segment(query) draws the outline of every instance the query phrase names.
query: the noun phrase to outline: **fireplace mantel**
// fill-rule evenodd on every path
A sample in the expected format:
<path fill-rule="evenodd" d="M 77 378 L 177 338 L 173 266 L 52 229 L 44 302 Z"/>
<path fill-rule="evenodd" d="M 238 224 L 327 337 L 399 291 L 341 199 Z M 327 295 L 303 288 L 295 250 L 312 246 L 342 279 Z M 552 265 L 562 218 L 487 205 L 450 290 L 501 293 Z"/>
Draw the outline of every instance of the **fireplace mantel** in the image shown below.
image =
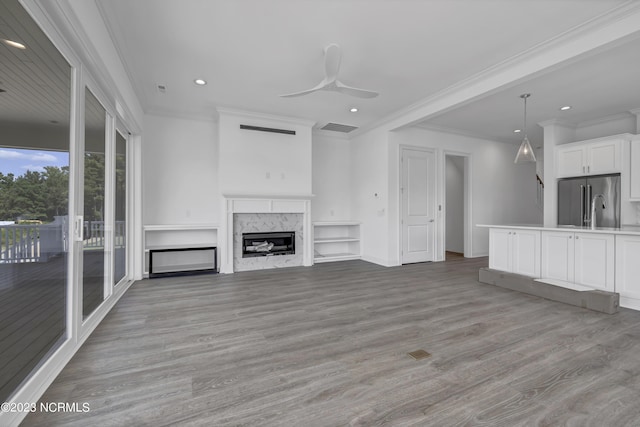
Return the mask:
<path fill-rule="evenodd" d="M 223 197 L 223 220 L 221 226 L 222 230 L 220 243 L 221 247 L 221 273 L 233 273 L 233 248 L 234 243 L 233 234 L 234 214 L 245 213 L 264 213 L 283 214 L 298 213 L 303 215 L 303 234 L 304 238 L 302 248 L 303 266 L 309 266 L 313 265 L 313 245 L 310 210 L 310 204 L 313 194 L 295 194 L 291 195 L 283 194 L 266 195 L 226 194 Z"/>

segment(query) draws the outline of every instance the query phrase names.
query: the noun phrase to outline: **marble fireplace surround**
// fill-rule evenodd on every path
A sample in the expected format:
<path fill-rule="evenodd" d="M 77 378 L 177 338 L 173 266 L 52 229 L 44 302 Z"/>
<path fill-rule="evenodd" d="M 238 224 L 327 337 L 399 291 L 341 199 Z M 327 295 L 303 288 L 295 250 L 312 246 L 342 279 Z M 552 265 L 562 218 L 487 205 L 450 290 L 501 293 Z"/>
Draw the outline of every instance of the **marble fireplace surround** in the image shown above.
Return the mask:
<path fill-rule="evenodd" d="M 313 247 L 310 208 L 312 195 L 269 195 L 265 196 L 253 195 L 224 195 L 222 223 L 222 234 L 219 241 L 221 262 L 220 273 L 234 273 L 234 254 L 236 250 L 235 235 L 242 232 L 242 230 L 234 230 L 234 224 L 239 223 L 233 219 L 236 214 L 257 214 L 256 218 L 265 217 L 258 214 L 282 214 L 282 218 L 298 217 L 298 215 L 292 216 L 287 214 L 301 214 L 302 218 L 301 242 L 298 241 L 298 236 L 296 236 L 296 256 L 300 256 L 297 252 L 301 251 L 301 265 L 310 267 L 313 263 Z M 286 262 L 279 266 L 276 260 L 276 264 L 263 266 L 262 268 L 272 268 L 280 266 L 286 266 Z M 277 257 L 263 257 L 266 258 L 282 258 L 282 262 L 289 256 L 281 256 Z M 244 266 L 237 271 L 257 268 Z M 242 215 L 243 218 L 251 218 L 251 216 Z M 270 264 L 275 262 L 269 259 Z"/>

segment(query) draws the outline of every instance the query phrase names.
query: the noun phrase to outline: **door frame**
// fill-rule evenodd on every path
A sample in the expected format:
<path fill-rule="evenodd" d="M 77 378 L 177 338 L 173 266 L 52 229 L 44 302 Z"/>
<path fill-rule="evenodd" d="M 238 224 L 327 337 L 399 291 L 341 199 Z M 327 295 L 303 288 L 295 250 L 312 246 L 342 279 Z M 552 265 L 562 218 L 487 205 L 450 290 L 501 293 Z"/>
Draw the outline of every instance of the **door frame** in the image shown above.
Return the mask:
<path fill-rule="evenodd" d="M 438 242 L 440 230 L 441 214 L 436 207 L 441 207 L 439 193 L 440 189 L 438 180 L 439 158 L 439 150 L 431 147 L 416 146 L 405 144 L 400 144 L 398 154 L 398 196 L 397 200 L 398 208 L 398 251 L 397 253 L 399 265 L 403 265 L 403 258 L 402 254 L 404 241 L 403 240 L 403 225 L 402 221 L 404 212 L 402 186 L 402 178 L 404 173 L 403 156 L 404 150 L 420 151 L 430 153 L 434 155 L 434 170 L 429 173 L 429 177 L 434 179 L 434 193 L 436 209 L 435 216 L 433 245 L 432 252 L 434 256 L 432 262 L 439 261 Z"/>
<path fill-rule="evenodd" d="M 473 183 L 471 178 L 472 174 L 472 154 L 467 152 L 463 152 L 452 150 L 443 150 L 441 160 L 441 179 L 439 184 L 442 204 L 442 221 L 439 230 L 442 244 L 440 253 L 442 261 L 445 259 L 446 245 L 446 193 L 446 160 L 447 156 L 456 156 L 464 158 L 464 191 L 463 198 L 464 205 L 463 234 L 464 240 L 463 244 L 464 248 L 464 257 L 469 258 L 473 257 L 472 252 L 473 235 L 472 212 L 472 187 Z"/>

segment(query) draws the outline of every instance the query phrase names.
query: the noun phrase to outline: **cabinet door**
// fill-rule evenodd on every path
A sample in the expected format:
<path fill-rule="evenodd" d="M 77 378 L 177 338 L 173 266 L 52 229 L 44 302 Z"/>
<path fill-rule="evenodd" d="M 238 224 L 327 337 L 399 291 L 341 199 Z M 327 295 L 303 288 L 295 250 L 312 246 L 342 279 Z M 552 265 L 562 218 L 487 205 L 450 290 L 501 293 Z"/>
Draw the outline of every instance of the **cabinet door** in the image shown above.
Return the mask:
<path fill-rule="evenodd" d="M 616 255 L 615 292 L 617 292 L 622 296 L 628 297 L 640 300 L 640 236 L 634 236 L 618 235 L 615 237 Z"/>
<path fill-rule="evenodd" d="M 496 229 L 492 228 L 490 231 L 490 243 L 489 268 L 504 271 L 511 272 L 512 268 L 511 255 L 511 238 L 513 230 L 505 229 Z"/>
<path fill-rule="evenodd" d="M 574 277 L 575 283 L 603 290 L 610 291 L 614 291 L 614 276 L 615 258 L 614 253 L 615 247 L 613 235 L 609 235 L 593 233 L 576 233 L 574 241 L 575 249 L 575 262 Z"/>
<path fill-rule="evenodd" d="M 586 173 L 589 175 L 620 172 L 621 168 L 621 140 L 614 140 L 588 144 L 588 157 Z"/>
<path fill-rule="evenodd" d="M 537 278 L 539 278 L 541 273 L 540 261 L 541 257 L 540 250 L 541 232 L 528 230 L 513 230 L 512 239 L 512 271 L 515 273 Z"/>
<path fill-rule="evenodd" d="M 640 201 L 640 139 L 631 141 L 631 150 L 630 179 L 630 199 L 634 201 Z"/>
<path fill-rule="evenodd" d="M 582 146 L 575 146 L 565 147 L 559 146 L 556 151 L 557 167 L 557 178 L 586 175 L 586 147 Z"/>
<path fill-rule="evenodd" d="M 568 282 L 574 282 L 574 233 L 568 232 L 545 232 L 542 232 L 542 247 L 541 274 L 543 278 L 558 280 Z"/>

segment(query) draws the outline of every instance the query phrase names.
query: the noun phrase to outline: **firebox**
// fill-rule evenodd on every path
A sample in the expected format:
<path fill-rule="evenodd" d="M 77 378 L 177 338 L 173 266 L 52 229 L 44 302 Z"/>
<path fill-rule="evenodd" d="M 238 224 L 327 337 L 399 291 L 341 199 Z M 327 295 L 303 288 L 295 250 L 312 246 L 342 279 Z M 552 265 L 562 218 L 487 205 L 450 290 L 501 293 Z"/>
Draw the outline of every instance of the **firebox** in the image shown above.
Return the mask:
<path fill-rule="evenodd" d="M 260 232 L 256 233 L 242 233 L 242 258 L 253 257 L 283 255 L 290 255 L 295 254 L 295 232 Z"/>

